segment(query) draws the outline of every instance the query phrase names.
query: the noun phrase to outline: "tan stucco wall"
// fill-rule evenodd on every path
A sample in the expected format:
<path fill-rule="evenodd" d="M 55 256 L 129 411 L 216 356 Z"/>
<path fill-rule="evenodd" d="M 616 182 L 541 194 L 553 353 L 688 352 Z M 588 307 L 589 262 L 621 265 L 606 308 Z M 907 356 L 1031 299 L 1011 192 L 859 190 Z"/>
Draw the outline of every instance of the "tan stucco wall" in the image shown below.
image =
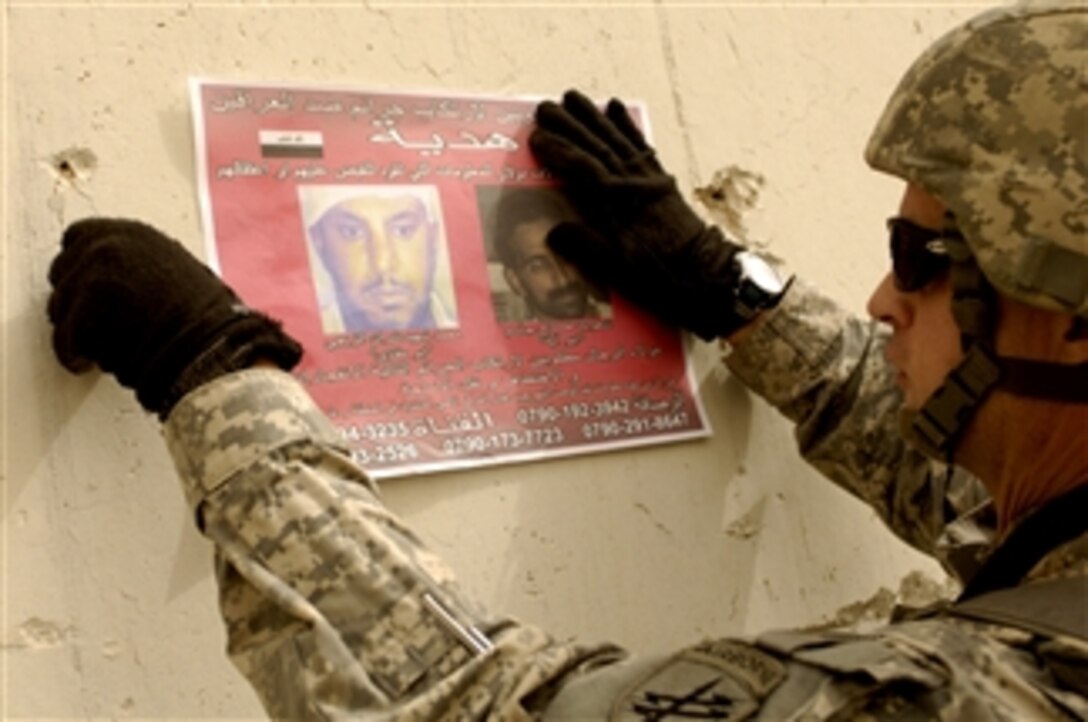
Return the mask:
<path fill-rule="evenodd" d="M 315 4 L 134 2 L 123 8 L 96 3 L 9 2 L 5 13 L 3 403 L 2 716 L 34 718 L 260 717 L 255 697 L 225 659 L 207 546 L 191 525 L 156 425 L 113 380 L 94 374 L 73 379 L 54 362 L 44 311 L 47 268 L 64 224 L 90 214 L 135 216 L 151 221 L 201 251 L 186 81 L 189 74 L 262 80 L 325 81 L 394 89 L 443 89 L 494 94 L 557 94 L 570 86 L 647 101 L 661 156 L 688 190 L 732 163 L 766 177 L 760 204 L 747 217 L 750 235 L 857 312 L 887 264 L 882 220 L 895 209 L 900 186 L 865 169 L 860 150 L 886 96 L 911 59 L 934 37 L 977 9 L 961 4 L 889 7 L 887 3 L 683 4 L 660 3 L 517 3 L 518 7 L 384 2 L 352 8 Z M 869 512 L 798 462 L 786 423 L 715 368 L 716 349 L 697 347 L 698 376 L 716 434 L 710 441 L 388 482 L 386 500 L 453 564 L 484 601 L 565 635 L 612 639 L 638 650 L 684 644 L 702 637 L 817 621 L 920 568 L 936 579 L 940 572 L 887 535 Z M 100 167 L 82 190 L 58 189 L 45 160 L 69 146 L 90 148 Z"/>

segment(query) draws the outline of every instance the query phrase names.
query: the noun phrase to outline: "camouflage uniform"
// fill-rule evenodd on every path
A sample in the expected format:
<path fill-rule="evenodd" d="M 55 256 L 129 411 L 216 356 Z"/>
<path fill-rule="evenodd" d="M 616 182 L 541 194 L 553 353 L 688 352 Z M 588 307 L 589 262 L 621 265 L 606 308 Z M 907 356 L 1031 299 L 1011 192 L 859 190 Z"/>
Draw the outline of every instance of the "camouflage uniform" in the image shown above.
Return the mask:
<path fill-rule="evenodd" d="M 914 548 L 937 559 L 950 574 L 961 581 L 971 577 L 994 540 L 996 517 L 988 493 L 977 479 L 963 470 L 936 462 L 909 446 L 899 433 L 897 412 L 903 401 L 894 381 L 894 369 L 885 361 L 884 348 L 890 334 L 886 328 L 848 314 L 833 301 L 798 279 L 775 311 L 724 361 L 730 371 L 797 425 L 795 433 L 802 457 L 827 477 L 874 508 L 891 530 Z"/>
<path fill-rule="evenodd" d="M 183 398 L 166 421 L 166 436 L 199 525 L 216 546 L 218 579 L 231 656 L 273 716 L 289 718 L 458 719 L 683 719 L 839 720 L 876 719 L 1035 720 L 1088 719 L 1088 640 L 941 613 L 915 616 L 867 633 L 776 632 L 749 641 L 714 639 L 674 653 L 632 660 L 616 647 L 558 642 L 536 628 L 488 614 L 464 595 L 447 567 L 380 503 L 376 489 L 339 444 L 339 436 L 294 379 L 280 371 L 252 370 L 223 376 Z M 979 483 L 926 459 L 899 439 L 896 409 L 901 405 L 882 353 L 885 336 L 797 282 L 775 311 L 727 361 L 731 370 L 795 422 L 802 455 L 825 474 L 872 505 L 905 541 L 939 558 L 955 575 L 969 575 L 993 542 L 994 517 Z M 1084 51 L 1086 35 L 1083 15 L 1054 30 L 1016 30 L 979 67 L 1036 61 L 1048 47 Z M 977 202 L 982 185 L 964 189 L 969 230 L 974 239 L 991 239 L 995 208 L 1015 226 L 1053 212 L 1053 203 L 1083 204 L 1084 187 L 1062 194 L 1036 216 L 1009 195 Z M 1046 589 L 1051 580 L 1088 581 L 1088 533 L 1045 553 L 1020 582 L 1019 590 Z M 1047 289 L 1060 291 L 1044 303 L 1087 315 L 1075 299 L 1079 276 L 1062 262 L 1060 271 L 1043 273 L 1038 287 L 1000 289 L 1030 302 Z M 981 114 L 976 66 L 967 63 L 934 85 L 958 114 L 960 97 Z M 1061 179 L 1084 178 L 1083 127 L 1062 155 L 1045 158 Z M 1078 92 L 1043 110 L 1044 119 L 1083 123 L 1083 63 Z M 976 146 L 932 121 L 916 123 L 936 140 Z M 1055 87 L 1030 86 L 1031 107 L 1054 100 Z M 933 110 L 923 99 L 900 119 L 912 134 L 911 113 Z M 1076 242 L 1061 259 L 1083 258 L 1083 225 Z M 1005 257 L 982 254 L 978 262 L 987 268 Z M 959 156 L 942 147 L 934 157 L 953 161 Z M 1044 144 L 1050 131 L 1028 123 Z M 1071 224 L 1083 207 L 1059 216 Z M 954 43 L 977 25 L 950 34 Z M 944 188 L 938 196 L 948 200 L 957 190 Z M 878 160 L 887 170 L 899 161 Z"/>
<path fill-rule="evenodd" d="M 769 633 L 753 642 L 718 640 L 667 655 L 628 660 L 618 648 L 557 642 L 536 628 L 487 614 L 463 594 L 448 568 L 383 506 L 372 483 L 348 458 L 337 433 L 294 379 L 280 371 L 250 370 L 222 377 L 184 398 L 166 421 L 166 437 L 200 528 L 216 544 L 216 567 L 231 658 L 257 691 L 270 714 L 278 718 L 473 719 L 661 719 L 695 715 L 719 719 L 864 719 L 865 715 L 984 720 L 1088 719 L 1087 699 L 1062 688 L 1047 669 L 1054 659 L 1081 671 L 1088 662 L 1086 645 L 989 624 L 940 617 L 896 624 L 868 635 Z M 758 336 L 730 361 L 738 368 L 749 353 L 775 361 L 761 377 L 768 392 L 799 418 L 807 454 L 816 457 L 837 443 L 851 461 L 832 471 L 843 482 L 855 469 L 873 471 L 879 464 L 820 431 L 812 419 L 831 403 L 869 404 L 856 396 L 866 367 L 884 374 L 860 325 L 831 326 L 834 308 L 799 288 Z M 427 609 L 426 595 L 491 639 L 491 649 L 474 655 Z M 1088 538 L 1046 557 L 1033 577 L 1088 572 Z M 942 535 L 927 528 L 933 519 L 900 511 L 903 535 L 921 545 Z M 786 350 L 780 331 L 824 350 L 809 357 Z M 861 486 L 861 493 L 880 496 L 875 487 Z"/>
<path fill-rule="evenodd" d="M 617 648 L 557 644 L 540 630 L 487 615 L 463 594 L 445 563 L 425 549 L 418 538 L 380 503 L 374 485 L 350 459 L 335 430 L 292 376 L 273 370 L 249 370 L 222 377 L 187 396 L 173 410 L 165 426 L 166 438 L 199 527 L 216 546 L 216 570 L 231 659 L 254 687 L 269 713 L 277 718 L 356 719 L 366 710 L 376 719 L 525 719 L 525 708 L 540 708 L 558 681 L 576 671 L 617 659 Z M 493 646 L 485 655 L 473 656 L 428 609 L 425 598 L 434 598 L 466 627 L 470 625 L 486 634 Z"/>

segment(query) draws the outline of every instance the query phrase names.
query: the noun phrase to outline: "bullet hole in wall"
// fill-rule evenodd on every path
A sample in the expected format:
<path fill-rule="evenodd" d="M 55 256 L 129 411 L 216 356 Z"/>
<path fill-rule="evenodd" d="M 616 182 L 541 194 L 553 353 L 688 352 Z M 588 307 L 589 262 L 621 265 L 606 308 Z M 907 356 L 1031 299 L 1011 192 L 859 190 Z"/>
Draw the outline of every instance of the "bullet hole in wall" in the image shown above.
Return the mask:
<path fill-rule="evenodd" d="M 72 146 L 39 161 L 52 178 L 52 191 L 46 202 L 46 206 L 55 216 L 59 224 L 65 224 L 67 198 L 71 190 L 89 204 L 92 212 L 97 213 L 92 195 L 89 190 L 88 185 L 98 166 L 98 158 L 90 148 Z"/>
<path fill-rule="evenodd" d="M 53 154 L 49 160 L 48 165 L 52 170 L 59 185 L 75 186 L 90 180 L 98 166 L 98 160 L 96 154 L 88 148 L 80 147 L 71 147 Z"/>

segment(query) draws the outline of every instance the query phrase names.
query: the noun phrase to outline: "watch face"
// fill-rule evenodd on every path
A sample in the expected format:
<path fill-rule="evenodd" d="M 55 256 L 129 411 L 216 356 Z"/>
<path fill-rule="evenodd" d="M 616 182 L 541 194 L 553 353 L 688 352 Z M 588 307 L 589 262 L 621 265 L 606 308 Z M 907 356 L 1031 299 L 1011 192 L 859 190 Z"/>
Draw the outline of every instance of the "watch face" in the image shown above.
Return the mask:
<path fill-rule="evenodd" d="M 764 258 L 749 251 L 745 251 L 738 254 L 738 261 L 744 274 L 750 282 L 767 295 L 776 296 L 783 292 L 785 283 L 777 272 Z"/>
<path fill-rule="evenodd" d="M 757 311 L 767 305 L 768 295 L 753 283 L 742 283 L 737 290 L 737 300 L 743 307 L 751 312 Z"/>

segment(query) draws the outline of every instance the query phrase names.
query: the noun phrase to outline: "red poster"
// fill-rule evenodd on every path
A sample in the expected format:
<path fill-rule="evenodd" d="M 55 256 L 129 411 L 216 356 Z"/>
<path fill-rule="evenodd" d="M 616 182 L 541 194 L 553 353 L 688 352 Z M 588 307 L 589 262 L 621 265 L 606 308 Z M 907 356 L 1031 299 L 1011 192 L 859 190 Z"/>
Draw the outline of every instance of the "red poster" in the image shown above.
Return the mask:
<path fill-rule="evenodd" d="M 594 287 L 549 251 L 543 240 L 549 227 L 577 216 L 532 158 L 526 144 L 536 100 L 193 80 L 191 85 L 201 201 L 209 260 L 247 303 L 276 317 L 307 349 L 296 375 L 342 431 L 358 462 L 378 478 L 688 439 L 709 434 L 679 334 Z"/>

